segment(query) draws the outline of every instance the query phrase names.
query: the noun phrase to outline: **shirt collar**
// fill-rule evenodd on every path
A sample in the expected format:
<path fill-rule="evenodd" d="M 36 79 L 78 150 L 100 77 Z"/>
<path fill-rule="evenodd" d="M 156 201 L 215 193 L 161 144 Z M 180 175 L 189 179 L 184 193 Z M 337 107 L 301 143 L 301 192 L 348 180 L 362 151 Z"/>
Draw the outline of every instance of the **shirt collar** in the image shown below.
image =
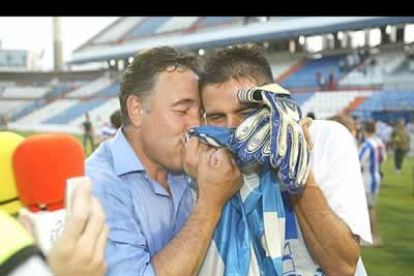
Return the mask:
<path fill-rule="evenodd" d="M 144 167 L 136 155 L 133 149 L 126 138 L 121 127 L 117 132 L 115 137 L 110 143 L 109 147 L 113 157 L 114 169 L 115 173 L 119 176 L 133 172 L 141 171 L 145 171 Z"/>
<path fill-rule="evenodd" d="M 135 153 L 130 144 L 126 138 L 121 127 L 117 132 L 113 140 L 110 142 L 109 147 L 113 157 L 114 171 L 119 176 L 134 172 L 146 172 L 144 167 Z M 174 194 L 174 198 L 178 203 L 187 187 L 193 185 L 191 178 L 182 173 L 172 172 L 168 172 L 168 181 L 172 190 Z M 164 188 L 159 184 L 149 179 L 147 174 L 147 180 L 150 180 L 151 185 L 153 189 L 156 194 L 164 195 L 168 195 Z"/>

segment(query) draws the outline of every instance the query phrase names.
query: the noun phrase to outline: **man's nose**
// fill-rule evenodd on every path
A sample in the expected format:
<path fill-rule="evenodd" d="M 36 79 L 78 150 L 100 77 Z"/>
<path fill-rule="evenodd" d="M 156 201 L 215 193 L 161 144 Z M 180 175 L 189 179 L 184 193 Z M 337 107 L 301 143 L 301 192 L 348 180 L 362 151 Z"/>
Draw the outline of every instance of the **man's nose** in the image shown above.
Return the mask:
<path fill-rule="evenodd" d="M 239 116 L 229 116 L 227 119 L 226 127 L 229 128 L 237 128 L 240 124 L 242 120 Z"/>
<path fill-rule="evenodd" d="M 187 130 L 191 129 L 192 128 L 200 126 L 201 122 L 200 121 L 200 117 L 198 116 L 192 116 L 192 117 L 188 119 L 187 124 Z"/>

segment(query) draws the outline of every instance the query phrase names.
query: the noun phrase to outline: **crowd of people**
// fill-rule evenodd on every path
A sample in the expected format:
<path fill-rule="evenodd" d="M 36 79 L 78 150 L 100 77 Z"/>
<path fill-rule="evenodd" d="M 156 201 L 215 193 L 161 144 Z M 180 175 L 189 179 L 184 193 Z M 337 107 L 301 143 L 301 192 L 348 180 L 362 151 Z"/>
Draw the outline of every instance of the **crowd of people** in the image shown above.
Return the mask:
<path fill-rule="evenodd" d="M 335 79 L 335 75 L 333 69 L 329 74 L 327 80 L 325 78 L 321 72 L 317 72 L 315 78 L 316 76 L 316 80 L 319 90 L 322 91 L 333 91 L 337 89 L 337 80 Z"/>
<path fill-rule="evenodd" d="M 339 70 L 342 72 L 348 72 L 355 68 L 356 67 L 364 63 L 364 62 L 368 57 L 368 52 L 362 49 L 357 51 L 353 53 L 347 55 L 339 61 Z"/>

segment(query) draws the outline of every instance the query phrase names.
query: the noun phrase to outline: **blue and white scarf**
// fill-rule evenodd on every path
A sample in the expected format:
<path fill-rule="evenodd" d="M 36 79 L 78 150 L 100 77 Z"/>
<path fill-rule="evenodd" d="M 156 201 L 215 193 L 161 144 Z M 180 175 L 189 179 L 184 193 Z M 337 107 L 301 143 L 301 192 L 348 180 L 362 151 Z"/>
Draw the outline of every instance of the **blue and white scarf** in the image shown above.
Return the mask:
<path fill-rule="evenodd" d="M 267 164 L 263 164 L 261 171 L 256 169 L 248 173 L 243 172 L 244 182 L 239 192 L 224 206 L 220 220 L 217 224 L 213 239 L 204 262 L 198 275 L 231 276 L 283 276 L 283 270 L 282 261 L 289 258 L 285 251 L 285 239 L 297 234 L 295 217 L 286 194 L 282 196 L 281 187 L 277 179 L 275 171 Z M 227 142 L 232 133 L 230 129 L 208 126 L 203 126 L 191 130 L 188 134 L 199 138 L 201 142 L 216 147 L 223 147 L 228 148 Z M 286 219 L 294 220 L 287 224 Z M 284 200 L 288 208 L 284 207 Z"/>

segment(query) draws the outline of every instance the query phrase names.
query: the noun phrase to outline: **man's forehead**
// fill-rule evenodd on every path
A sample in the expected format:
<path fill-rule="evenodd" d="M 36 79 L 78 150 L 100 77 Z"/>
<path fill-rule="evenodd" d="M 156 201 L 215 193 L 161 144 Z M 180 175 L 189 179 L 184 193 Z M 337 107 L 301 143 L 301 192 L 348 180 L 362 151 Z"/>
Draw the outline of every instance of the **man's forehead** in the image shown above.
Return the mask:
<path fill-rule="evenodd" d="M 202 100 L 204 104 L 209 105 L 214 104 L 212 103 L 217 104 L 216 102 L 224 102 L 228 103 L 232 102 L 237 99 L 237 92 L 240 88 L 240 86 L 234 83 L 231 83 L 228 82 L 224 83 L 207 85 L 203 90 L 202 93 Z"/>
<path fill-rule="evenodd" d="M 240 80 L 232 80 L 234 81 L 228 83 L 228 87 L 224 93 L 229 93 L 226 95 L 232 99 L 230 100 L 238 106 L 249 106 L 249 104 L 240 103 L 237 96 L 238 92 L 242 89 L 247 89 L 251 88 L 255 86 L 255 83 L 247 79 L 244 79 Z"/>
<path fill-rule="evenodd" d="M 204 107 L 207 112 L 217 112 L 220 110 L 225 110 L 229 111 L 231 110 L 235 111 L 244 109 L 249 108 L 253 106 L 252 104 L 240 103 L 237 96 L 237 93 L 240 89 L 253 87 L 255 85 L 251 82 L 229 81 L 229 82 L 218 84 L 212 85 L 202 90 L 206 91 L 203 94 L 202 99 Z"/>
<path fill-rule="evenodd" d="M 238 80 L 236 79 L 232 79 L 228 81 L 223 83 L 213 84 L 208 84 L 203 90 L 203 91 L 210 92 L 220 92 L 220 94 L 224 94 L 228 97 L 231 93 L 232 97 L 237 96 L 237 92 L 241 89 L 246 88 L 250 88 L 256 86 L 256 84 L 255 83 L 248 79 L 242 79 Z"/>

